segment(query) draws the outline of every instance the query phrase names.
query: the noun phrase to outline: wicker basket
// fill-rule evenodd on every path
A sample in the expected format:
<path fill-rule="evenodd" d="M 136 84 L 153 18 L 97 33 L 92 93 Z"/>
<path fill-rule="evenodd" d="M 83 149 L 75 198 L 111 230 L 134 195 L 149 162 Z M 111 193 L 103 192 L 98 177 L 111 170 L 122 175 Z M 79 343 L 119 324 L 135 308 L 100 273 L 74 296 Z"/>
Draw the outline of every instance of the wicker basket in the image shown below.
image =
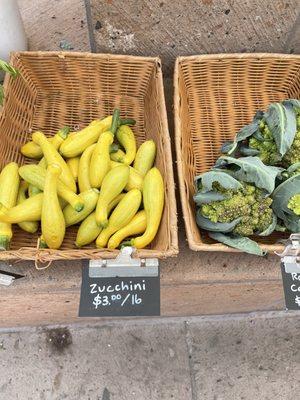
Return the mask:
<path fill-rule="evenodd" d="M 265 109 L 270 102 L 280 101 L 286 98 L 300 98 L 300 56 L 296 55 L 270 54 L 220 54 L 186 57 L 177 58 L 174 80 L 175 90 L 174 96 L 177 162 L 180 186 L 180 191 L 187 236 L 190 248 L 197 251 L 221 251 L 232 252 L 236 250 L 213 241 L 203 232 L 198 229 L 195 219 L 195 206 L 193 201 L 194 187 L 194 176 L 208 170 L 215 162 L 218 156 L 221 144 L 228 139 L 232 139 L 235 133 L 244 125 L 251 121 L 255 112 L 259 109 Z M 283 239 L 282 235 L 274 234 L 267 238 L 256 238 L 266 251 L 280 251 L 283 245 L 277 242 Z"/>
<path fill-rule="evenodd" d="M 31 132 L 38 129 L 43 131 L 47 136 L 52 136 L 61 126 L 68 125 L 74 129 L 82 128 L 92 120 L 108 114 L 117 106 L 121 109 L 122 117 L 134 118 L 137 122 L 133 129 L 139 143 L 150 138 L 154 139 L 158 148 L 156 164 L 164 176 L 166 198 L 163 216 L 159 232 L 150 247 L 137 252 L 138 257 L 156 257 L 161 258 L 177 254 L 178 250 L 176 207 L 171 152 L 164 97 L 160 58 L 152 58 L 102 54 L 95 54 L 68 52 L 21 52 L 12 54 L 11 63 L 20 70 L 21 76 L 14 80 L 7 75 L 5 81 L 5 102 L 0 118 L 0 167 L 11 161 L 16 161 L 22 165 L 25 161 L 19 150 L 21 145 L 30 139 Z M 117 256 L 118 251 L 98 250 L 93 245 L 79 250 L 74 245 L 77 227 L 68 228 L 66 238 L 60 250 L 36 250 L 38 235 L 27 234 L 16 227 L 10 251 L 0 253 L 0 259 L 36 259 L 47 261 L 58 259 L 109 258 Z"/>

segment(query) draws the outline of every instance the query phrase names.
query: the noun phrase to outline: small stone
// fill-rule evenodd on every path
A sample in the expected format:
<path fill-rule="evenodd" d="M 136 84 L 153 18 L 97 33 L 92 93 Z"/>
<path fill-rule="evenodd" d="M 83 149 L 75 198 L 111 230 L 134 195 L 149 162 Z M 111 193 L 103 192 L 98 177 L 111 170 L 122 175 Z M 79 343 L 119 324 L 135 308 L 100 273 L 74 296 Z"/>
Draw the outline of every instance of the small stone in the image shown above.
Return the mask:
<path fill-rule="evenodd" d="M 102 27 L 102 25 L 100 21 L 98 19 L 95 25 L 95 30 L 100 30 Z"/>

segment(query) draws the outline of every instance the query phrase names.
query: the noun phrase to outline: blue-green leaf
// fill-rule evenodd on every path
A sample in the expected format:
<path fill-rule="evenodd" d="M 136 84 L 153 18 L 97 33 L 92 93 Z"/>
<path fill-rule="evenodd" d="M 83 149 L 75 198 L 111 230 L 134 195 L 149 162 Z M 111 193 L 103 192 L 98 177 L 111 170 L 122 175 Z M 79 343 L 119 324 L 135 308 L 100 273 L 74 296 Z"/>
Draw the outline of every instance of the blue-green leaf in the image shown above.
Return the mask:
<path fill-rule="evenodd" d="M 299 233 L 300 231 L 300 220 L 299 216 L 293 215 L 294 216 L 286 214 L 284 219 L 282 220 L 289 231 L 295 233 Z"/>
<path fill-rule="evenodd" d="M 221 223 L 219 222 L 215 223 L 211 221 L 208 218 L 204 217 L 201 213 L 201 212 L 200 208 L 197 212 L 196 217 L 197 225 L 201 228 L 209 231 L 218 232 L 231 232 L 239 222 L 240 222 L 241 218 L 237 218 L 237 219 L 231 222 L 227 223 Z"/>
<path fill-rule="evenodd" d="M 228 169 L 233 177 L 240 181 L 243 181 L 249 183 L 253 183 L 257 187 L 265 190 L 268 194 L 272 193 L 275 187 L 275 180 L 277 176 L 281 173 L 282 169 L 277 167 L 270 166 L 266 166 L 258 157 L 244 157 L 237 159 L 231 157 L 225 156 L 221 156 L 216 163 L 216 167 L 224 167 Z"/>
<path fill-rule="evenodd" d="M 298 113 L 300 110 L 300 100 L 296 99 L 287 99 L 282 102 L 283 106 L 284 105 L 292 106 Z"/>
<path fill-rule="evenodd" d="M 221 147 L 221 153 L 224 154 L 233 154 L 235 150 L 237 147 L 237 143 L 233 141 L 228 141 L 224 143 L 223 144 Z"/>
<path fill-rule="evenodd" d="M 265 115 L 265 120 L 271 132 L 276 144 L 279 153 L 283 156 L 290 148 L 294 140 L 296 133 L 297 128 L 296 119 L 296 115 L 292 106 L 288 104 L 284 105 L 280 103 L 271 103 Z"/>
<path fill-rule="evenodd" d="M 209 203 L 213 201 L 220 201 L 225 199 L 226 197 L 222 194 L 218 192 L 212 191 L 208 191 L 210 192 L 201 193 L 203 192 L 198 192 L 193 198 L 195 203 L 198 205 Z"/>
<path fill-rule="evenodd" d="M 234 156 L 236 151 L 240 149 L 241 143 L 246 139 L 255 134 L 259 133 L 259 125 L 264 115 L 263 111 L 258 111 L 255 115 L 252 122 L 249 124 L 241 128 L 237 133 L 233 141 L 229 142 L 227 142 L 222 146 L 221 151 L 224 154 Z"/>
<path fill-rule="evenodd" d="M 255 241 L 252 240 L 247 237 L 241 237 L 236 235 L 230 234 L 226 235 L 218 232 L 208 232 L 209 236 L 213 239 L 219 242 L 227 245 L 227 246 L 235 248 L 250 254 L 258 255 L 259 256 L 263 256 L 266 254 Z"/>
<path fill-rule="evenodd" d="M 272 207 L 275 213 L 280 219 L 285 220 L 288 215 L 294 216 L 295 215 L 292 210 L 287 207 L 289 201 L 291 197 L 299 193 L 300 193 L 300 175 L 295 175 L 280 184 L 274 191 L 272 195 L 273 200 Z"/>
<path fill-rule="evenodd" d="M 223 171 L 219 170 L 213 170 L 204 173 L 195 177 L 195 179 L 198 189 L 201 185 L 200 193 L 205 193 L 213 190 L 213 183 L 218 183 L 225 189 L 230 189 L 237 190 L 242 188 L 242 184 L 230 175 Z"/>
<path fill-rule="evenodd" d="M 241 155 L 246 156 L 258 156 L 260 153 L 260 151 L 256 149 L 251 148 L 243 144 L 242 143 L 239 149 Z"/>

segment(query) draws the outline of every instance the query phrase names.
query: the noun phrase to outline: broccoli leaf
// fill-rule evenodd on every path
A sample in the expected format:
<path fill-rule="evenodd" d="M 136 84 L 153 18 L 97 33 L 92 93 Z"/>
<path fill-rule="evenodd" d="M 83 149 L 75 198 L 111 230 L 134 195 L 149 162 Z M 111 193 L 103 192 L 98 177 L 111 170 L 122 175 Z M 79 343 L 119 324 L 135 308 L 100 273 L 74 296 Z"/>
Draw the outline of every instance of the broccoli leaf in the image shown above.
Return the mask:
<path fill-rule="evenodd" d="M 290 166 L 289 167 L 286 171 L 289 173 L 287 174 L 291 174 L 295 172 L 299 171 L 300 174 L 300 162 L 296 162 L 298 163 L 293 164 Z"/>
<path fill-rule="evenodd" d="M 287 219 L 287 214 L 294 216 L 293 210 L 288 209 L 287 205 L 291 197 L 299 193 L 300 193 L 300 175 L 295 175 L 285 181 L 278 186 L 274 191 L 272 195 L 273 201 L 272 206 L 273 210 L 277 216 L 283 220 Z"/>
<path fill-rule="evenodd" d="M 273 136 L 278 150 L 282 157 L 289 150 L 294 140 L 297 131 L 296 116 L 292 106 L 288 104 L 284 105 L 280 103 L 271 103 L 265 115 L 265 120 Z"/>
<path fill-rule="evenodd" d="M 255 115 L 252 122 L 249 124 L 241 128 L 237 133 L 233 141 L 227 142 L 222 146 L 221 151 L 224 154 L 226 154 L 234 156 L 235 153 L 243 141 L 256 133 L 259 133 L 259 126 L 260 122 L 264 115 L 263 111 L 258 111 Z"/>
<path fill-rule="evenodd" d="M 273 212 L 273 216 L 272 223 L 270 225 L 265 231 L 258 233 L 259 236 L 268 236 L 273 233 L 276 228 L 277 224 L 277 217 Z"/>
<path fill-rule="evenodd" d="M 218 232 L 208 232 L 209 236 L 213 239 L 219 242 L 227 245 L 234 248 L 238 249 L 247 253 L 256 255 L 263 256 L 266 254 L 255 241 L 252 240 L 247 237 L 243 237 L 231 234 L 230 235 L 226 235 Z"/>
<path fill-rule="evenodd" d="M 286 214 L 284 219 L 282 220 L 289 231 L 295 233 L 299 233 L 300 231 L 300 218 L 296 216 L 288 215 Z"/>
<path fill-rule="evenodd" d="M 242 143 L 239 150 L 240 152 L 243 156 L 258 156 L 260 153 L 260 151 L 256 149 L 251 148 L 243 144 Z"/>
<path fill-rule="evenodd" d="M 216 163 L 216 167 L 224 167 L 228 169 L 230 174 L 237 180 L 255 184 L 256 187 L 266 190 L 268 194 L 272 193 L 275 187 L 275 180 L 277 176 L 281 173 L 282 169 L 277 167 L 270 166 L 266 166 L 258 157 L 242 157 L 238 159 L 226 156 L 221 156 Z"/>
<path fill-rule="evenodd" d="M 237 190 L 242 188 L 242 184 L 230 175 L 223 171 L 219 170 L 211 170 L 195 177 L 195 180 L 198 188 L 201 187 L 200 192 L 205 193 L 213 190 L 213 183 L 218 183 L 225 189 L 230 189 Z"/>
<path fill-rule="evenodd" d="M 229 155 L 233 154 L 235 150 L 237 147 L 237 143 L 233 141 L 226 141 L 221 147 L 221 153 L 224 154 L 229 154 Z"/>
<path fill-rule="evenodd" d="M 289 100 L 285 100 L 281 103 L 285 106 L 288 105 L 289 107 L 289 105 L 293 107 L 296 111 L 299 111 L 300 109 L 300 100 L 296 99 L 287 99 Z"/>
<path fill-rule="evenodd" d="M 239 222 L 240 222 L 241 218 L 237 218 L 237 219 L 231 222 L 227 223 L 221 223 L 219 222 L 215 223 L 210 220 L 202 215 L 200 208 L 197 212 L 196 218 L 197 224 L 200 228 L 210 231 L 217 232 L 231 232 Z"/>
<path fill-rule="evenodd" d="M 227 197 L 222 194 L 214 191 L 208 191 L 210 192 L 201 193 L 203 192 L 199 192 L 192 198 L 194 198 L 194 202 L 198 205 L 209 203 L 213 201 L 220 201 L 225 199 Z"/>

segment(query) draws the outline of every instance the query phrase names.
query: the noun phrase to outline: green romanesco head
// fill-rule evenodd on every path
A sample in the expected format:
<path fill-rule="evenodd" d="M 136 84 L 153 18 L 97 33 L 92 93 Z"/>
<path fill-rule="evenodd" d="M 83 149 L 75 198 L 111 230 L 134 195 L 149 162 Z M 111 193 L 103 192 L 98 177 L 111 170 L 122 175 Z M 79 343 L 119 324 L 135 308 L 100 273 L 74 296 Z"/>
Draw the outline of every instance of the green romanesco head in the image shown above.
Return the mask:
<path fill-rule="evenodd" d="M 267 124 L 263 121 L 260 122 L 259 130 L 261 137 L 256 137 L 254 136 L 249 139 L 249 147 L 259 151 L 259 156 L 263 163 L 267 165 L 277 165 L 279 164 L 285 167 L 287 167 L 300 161 L 300 116 L 298 111 L 297 116 L 297 131 L 293 142 L 291 147 L 282 159 L 279 153 L 278 153 L 276 144 L 271 132 Z"/>
<path fill-rule="evenodd" d="M 249 140 L 249 147 L 259 151 L 259 156 L 263 163 L 267 165 L 277 165 L 281 158 L 280 154 L 278 153 L 276 144 L 274 139 L 267 125 L 264 121 L 260 122 L 259 130 L 261 135 L 261 139 L 252 136 Z"/>
<path fill-rule="evenodd" d="M 247 236 L 252 235 L 256 232 L 262 232 L 267 229 L 272 222 L 273 214 L 271 207 L 272 200 L 269 197 L 265 198 L 261 189 L 259 189 L 250 184 L 243 183 L 243 188 L 236 191 L 222 189 L 219 184 L 214 184 L 214 190 L 218 191 L 225 195 L 226 199 L 218 201 L 214 201 L 201 206 L 201 212 L 203 216 L 209 219 L 214 223 L 219 222 L 223 223 L 230 222 L 238 218 L 242 219 L 236 226 L 232 232 L 242 236 Z"/>
<path fill-rule="evenodd" d="M 289 201 L 287 207 L 291 210 L 297 215 L 300 216 L 300 194 L 295 194 L 297 195 L 292 196 Z"/>

